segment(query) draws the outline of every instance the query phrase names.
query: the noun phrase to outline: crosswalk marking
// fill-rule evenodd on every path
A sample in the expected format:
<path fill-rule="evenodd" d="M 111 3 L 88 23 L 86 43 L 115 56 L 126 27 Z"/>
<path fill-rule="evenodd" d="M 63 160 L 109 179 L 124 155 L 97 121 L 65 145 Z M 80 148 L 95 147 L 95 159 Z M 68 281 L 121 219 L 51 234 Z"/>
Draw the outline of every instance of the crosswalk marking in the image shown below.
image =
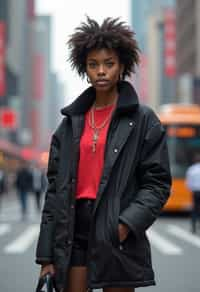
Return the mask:
<path fill-rule="evenodd" d="M 147 233 L 149 237 L 151 244 L 157 249 L 161 252 L 168 255 L 181 255 L 183 252 L 181 248 L 162 236 L 161 236 L 155 231 L 151 229 L 147 231 Z"/>
<path fill-rule="evenodd" d="M 39 231 L 39 224 L 34 224 L 32 223 L 16 237 L 13 241 L 8 243 L 3 249 L 3 253 L 10 254 L 21 254 L 25 252 L 38 237 Z M 151 243 L 153 247 L 161 253 L 165 255 L 182 255 L 184 251 L 182 247 L 172 241 L 168 238 L 164 236 L 153 227 L 148 230 L 147 233 L 149 237 Z M 180 240 L 187 242 L 193 246 L 200 248 L 200 237 L 189 232 L 185 230 L 177 225 L 171 224 L 167 224 L 164 229 L 170 235 L 174 236 L 174 240 L 179 239 L 180 244 L 181 244 Z M 8 234 L 12 235 L 12 231 L 13 225 L 9 223 L 5 223 L 1 222 L 0 225 L 0 236 L 8 235 Z"/>
<path fill-rule="evenodd" d="M 39 231 L 39 226 L 38 224 L 34 224 L 28 228 L 15 240 L 4 248 L 4 252 L 7 254 L 20 254 L 26 251 L 30 245 L 31 245 L 38 235 Z"/>
<path fill-rule="evenodd" d="M 2 236 L 9 232 L 10 232 L 11 228 L 10 224 L 1 224 L 0 227 L 0 236 Z"/>
<path fill-rule="evenodd" d="M 197 236 L 189 232 L 178 226 L 172 225 L 173 224 L 168 224 L 167 231 L 171 234 L 172 234 L 176 237 L 180 239 L 182 239 L 186 241 L 199 248 L 200 248 L 200 238 Z"/>

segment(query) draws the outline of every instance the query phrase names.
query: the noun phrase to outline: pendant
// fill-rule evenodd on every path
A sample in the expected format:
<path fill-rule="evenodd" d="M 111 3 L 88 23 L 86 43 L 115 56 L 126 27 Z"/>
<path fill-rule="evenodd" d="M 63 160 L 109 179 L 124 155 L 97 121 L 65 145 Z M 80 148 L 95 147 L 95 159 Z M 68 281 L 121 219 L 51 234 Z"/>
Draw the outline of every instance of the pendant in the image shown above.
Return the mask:
<path fill-rule="evenodd" d="M 97 141 L 99 136 L 97 131 L 95 131 L 93 135 L 93 139 L 91 140 L 93 140 L 92 147 L 92 151 L 93 153 L 96 152 L 96 147 Z"/>

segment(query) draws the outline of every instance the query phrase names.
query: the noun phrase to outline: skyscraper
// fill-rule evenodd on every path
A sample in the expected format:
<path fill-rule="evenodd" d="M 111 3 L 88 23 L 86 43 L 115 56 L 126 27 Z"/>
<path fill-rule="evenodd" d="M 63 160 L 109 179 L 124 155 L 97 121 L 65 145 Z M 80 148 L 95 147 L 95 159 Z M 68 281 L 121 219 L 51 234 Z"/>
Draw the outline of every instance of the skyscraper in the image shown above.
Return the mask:
<path fill-rule="evenodd" d="M 200 104 L 200 13 L 200 1 L 198 0 L 190 1 L 192 0 L 176 0 L 177 22 L 177 67 L 179 80 L 180 100 L 184 94 L 183 90 L 186 83 L 190 84 L 188 93 L 188 101 L 193 102 Z"/>
<path fill-rule="evenodd" d="M 142 52 L 145 53 L 147 49 L 146 48 L 147 32 L 148 20 L 148 16 L 153 13 L 157 13 L 155 12 L 158 11 L 163 8 L 168 7 L 174 6 L 175 2 L 175 0 L 144 0 L 140 1 L 136 0 L 132 0 L 131 3 L 132 21 L 131 21 L 134 32 L 135 30 L 136 36 L 137 41 L 138 39 L 139 46 Z"/>
<path fill-rule="evenodd" d="M 132 27 L 136 34 L 136 39 L 141 50 L 140 63 L 137 73 L 135 77 L 135 85 L 140 97 L 141 101 L 150 105 L 156 108 L 160 103 L 172 101 L 175 89 L 174 85 L 174 81 L 168 79 L 168 77 L 164 76 L 163 68 L 164 48 L 164 13 L 165 9 L 174 6 L 174 0 L 146 0 L 140 1 L 135 0 L 131 1 L 132 7 Z M 152 82 L 152 77 L 160 85 L 156 86 L 157 90 L 156 94 L 158 98 L 152 100 L 154 94 L 155 97 L 155 92 L 151 91 L 153 85 L 149 83 Z M 165 90 L 166 86 L 171 89 L 170 92 Z M 155 72 L 154 73 L 153 77 L 149 73 Z M 154 69 L 149 67 L 154 66 Z M 152 62 L 153 59 L 156 62 Z M 154 48 L 152 51 L 152 46 Z M 149 48 L 151 45 L 151 49 Z"/>

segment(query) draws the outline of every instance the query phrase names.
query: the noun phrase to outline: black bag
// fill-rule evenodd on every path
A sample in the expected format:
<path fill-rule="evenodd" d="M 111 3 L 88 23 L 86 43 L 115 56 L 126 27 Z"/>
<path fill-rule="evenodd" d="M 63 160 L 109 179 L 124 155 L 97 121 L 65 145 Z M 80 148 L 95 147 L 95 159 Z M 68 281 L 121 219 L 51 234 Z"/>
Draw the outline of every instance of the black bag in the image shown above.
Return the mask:
<path fill-rule="evenodd" d="M 36 292 L 52 292 L 57 291 L 55 284 L 54 277 L 49 273 L 47 273 L 47 274 L 39 278 L 38 284 L 37 285 Z"/>

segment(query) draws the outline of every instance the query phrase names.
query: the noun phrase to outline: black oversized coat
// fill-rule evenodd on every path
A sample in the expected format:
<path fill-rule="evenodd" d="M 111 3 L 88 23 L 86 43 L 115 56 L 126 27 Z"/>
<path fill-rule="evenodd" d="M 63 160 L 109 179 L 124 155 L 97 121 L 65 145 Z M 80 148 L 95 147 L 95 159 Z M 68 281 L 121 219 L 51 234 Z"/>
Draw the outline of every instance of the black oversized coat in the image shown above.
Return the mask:
<path fill-rule="evenodd" d="M 145 106 L 139 104 L 135 90 L 128 82 L 122 81 L 119 85 L 119 97 L 115 113 L 110 124 L 105 148 L 104 167 L 95 204 L 89 242 L 89 246 L 87 262 L 88 270 L 88 287 L 99 288 L 107 286 L 118 287 L 136 287 L 154 285 L 155 283 L 152 267 L 150 245 L 145 233 L 159 215 L 169 195 L 171 182 L 165 132 L 160 122 L 152 110 Z M 73 103 L 62 110 L 64 117 L 60 125 L 52 137 L 48 169 L 48 179 L 49 183 L 47 191 L 40 229 L 40 233 L 37 247 L 36 262 L 40 264 L 49 263 L 54 263 L 56 270 L 56 281 L 60 291 L 67 278 L 74 234 L 75 196 L 75 190 L 77 182 L 77 169 L 79 158 L 79 147 L 81 135 L 84 127 L 84 117 L 86 112 L 91 106 L 94 101 L 95 95 L 94 89 L 90 87 L 79 96 Z M 118 226 L 119 220 L 128 225 L 131 230 L 126 240 L 120 244 L 118 233 Z"/>

